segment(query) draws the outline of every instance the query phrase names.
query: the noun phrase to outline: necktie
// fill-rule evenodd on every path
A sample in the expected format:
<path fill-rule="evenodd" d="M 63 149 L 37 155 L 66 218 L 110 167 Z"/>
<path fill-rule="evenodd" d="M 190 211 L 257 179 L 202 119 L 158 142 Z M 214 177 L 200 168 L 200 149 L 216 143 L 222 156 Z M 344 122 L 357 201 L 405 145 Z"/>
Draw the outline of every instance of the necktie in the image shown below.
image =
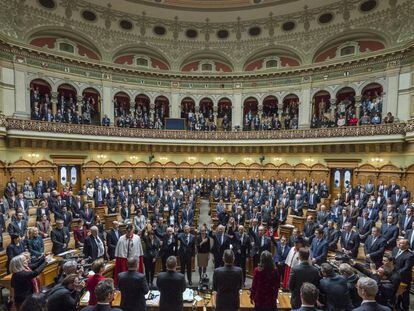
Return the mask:
<path fill-rule="evenodd" d="M 264 245 L 264 236 L 262 236 L 261 241 L 261 247 L 265 246 Z"/>
<path fill-rule="evenodd" d="M 407 229 L 408 224 L 410 220 L 410 217 L 406 217 L 404 225 L 404 229 Z"/>
<path fill-rule="evenodd" d="M 89 218 L 89 209 L 87 208 L 85 212 L 87 218 Z"/>
<path fill-rule="evenodd" d="M 396 258 L 402 254 L 402 250 L 401 249 L 397 252 L 396 257 Z"/>
<path fill-rule="evenodd" d="M 187 236 L 187 240 L 186 238 L 187 246 L 189 244 L 189 240 L 190 238 L 188 234 Z"/>
<path fill-rule="evenodd" d="M 222 233 L 221 238 L 221 243 L 219 244 L 223 245 L 224 240 L 224 236 Z"/>

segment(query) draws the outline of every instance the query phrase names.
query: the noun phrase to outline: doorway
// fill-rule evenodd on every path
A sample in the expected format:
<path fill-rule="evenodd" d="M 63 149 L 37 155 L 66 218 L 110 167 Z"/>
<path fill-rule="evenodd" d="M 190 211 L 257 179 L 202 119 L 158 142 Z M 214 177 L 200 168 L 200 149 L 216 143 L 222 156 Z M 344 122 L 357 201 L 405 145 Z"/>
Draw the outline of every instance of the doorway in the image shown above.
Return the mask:
<path fill-rule="evenodd" d="M 353 169 L 349 168 L 332 168 L 331 171 L 332 180 L 331 185 L 331 192 L 334 198 L 335 197 L 336 197 L 339 192 L 341 194 L 344 193 L 345 189 L 352 186 Z"/>
<path fill-rule="evenodd" d="M 59 165 L 58 168 L 59 174 L 58 189 L 60 190 L 64 187 L 69 186 L 71 187 L 74 194 L 78 193 L 80 189 L 80 165 Z"/>

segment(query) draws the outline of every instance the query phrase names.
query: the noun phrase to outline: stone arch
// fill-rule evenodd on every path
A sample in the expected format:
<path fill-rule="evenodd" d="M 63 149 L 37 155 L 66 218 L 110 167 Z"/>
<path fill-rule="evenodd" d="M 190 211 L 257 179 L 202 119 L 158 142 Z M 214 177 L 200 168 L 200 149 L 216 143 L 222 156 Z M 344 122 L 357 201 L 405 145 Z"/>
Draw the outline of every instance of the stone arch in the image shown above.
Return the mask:
<path fill-rule="evenodd" d="M 190 63 L 194 61 L 207 60 L 217 61 L 226 65 L 230 67 L 233 72 L 235 67 L 234 65 L 230 58 L 225 53 L 218 51 L 206 50 L 202 50 L 200 51 L 190 52 L 186 54 L 185 54 L 180 58 L 176 61 L 179 65 L 179 69 L 180 69 L 185 65 Z"/>
<path fill-rule="evenodd" d="M 171 63 L 168 56 L 164 52 L 157 48 L 149 45 L 145 44 L 138 45 L 129 43 L 130 44 L 125 44 L 118 47 L 112 52 L 111 59 L 114 62 L 118 57 L 129 54 L 137 55 L 141 55 L 155 58 L 163 62 L 171 69 Z"/>

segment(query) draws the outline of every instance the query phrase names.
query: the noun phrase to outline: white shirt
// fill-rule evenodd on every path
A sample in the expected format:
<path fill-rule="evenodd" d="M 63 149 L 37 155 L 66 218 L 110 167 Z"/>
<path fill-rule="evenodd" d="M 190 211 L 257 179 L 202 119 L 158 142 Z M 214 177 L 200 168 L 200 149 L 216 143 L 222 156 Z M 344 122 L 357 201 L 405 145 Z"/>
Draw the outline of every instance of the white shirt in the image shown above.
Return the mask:
<path fill-rule="evenodd" d="M 143 256 L 143 253 L 140 236 L 133 234 L 132 239 L 127 239 L 126 235 L 122 235 L 119 240 L 116 247 L 115 252 L 115 257 L 126 258 L 134 256 Z"/>

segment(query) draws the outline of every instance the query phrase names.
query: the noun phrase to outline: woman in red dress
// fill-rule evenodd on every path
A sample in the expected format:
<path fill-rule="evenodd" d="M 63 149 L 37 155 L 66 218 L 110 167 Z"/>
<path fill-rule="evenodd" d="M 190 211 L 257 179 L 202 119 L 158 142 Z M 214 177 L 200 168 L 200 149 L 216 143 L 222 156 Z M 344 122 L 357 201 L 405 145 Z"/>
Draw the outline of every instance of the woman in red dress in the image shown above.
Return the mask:
<path fill-rule="evenodd" d="M 92 270 L 94 274 L 89 276 L 86 282 L 86 288 L 89 292 L 90 296 L 88 304 L 91 305 L 95 305 L 97 304 L 97 300 L 95 294 L 95 288 L 99 282 L 100 281 L 106 278 L 102 275 L 105 269 L 105 264 L 103 259 L 96 259 L 92 264 Z"/>
<path fill-rule="evenodd" d="M 255 269 L 253 275 L 253 280 L 250 297 L 251 301 L 255 308 L 255 311 L 277 311 L 277 301 L 279 286 L 279 274 L 277 269 L 275 266 L 271 253 L 268 251 L 263 251 L 260 257 L 260 261 L 259 265 Z"/>

